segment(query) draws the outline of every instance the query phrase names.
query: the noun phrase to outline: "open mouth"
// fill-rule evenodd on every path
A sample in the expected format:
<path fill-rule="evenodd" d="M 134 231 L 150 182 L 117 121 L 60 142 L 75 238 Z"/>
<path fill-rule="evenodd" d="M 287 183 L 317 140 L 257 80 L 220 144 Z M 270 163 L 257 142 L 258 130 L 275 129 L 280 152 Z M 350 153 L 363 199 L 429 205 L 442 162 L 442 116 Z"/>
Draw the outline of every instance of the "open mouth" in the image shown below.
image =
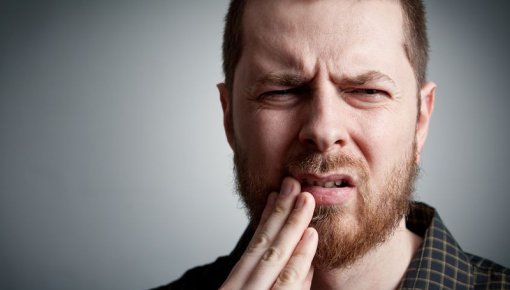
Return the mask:
<path fill-rule="evenodd" d="M 313 186 L 327 188 L 339 188 L 354 187 L 354 185 L 351 178 L 347 176 L 341 176 L 324 178 L 308 177 L 297 178 L 300 182 L 302 187 L 309 187 Z"/>
<path fill-rule="evenodd" d="M 316 205 L 341 205 L 346 203 L 353 196 L 357 185 L 356 180 L 351 175 L 334 173 L 329 175 L 321 175 L 309 174 L 303 173 L 305 174 L 298 174 L 294 175 L 301 185 L 301 190 L 308 192 L 314 197 Z"/>

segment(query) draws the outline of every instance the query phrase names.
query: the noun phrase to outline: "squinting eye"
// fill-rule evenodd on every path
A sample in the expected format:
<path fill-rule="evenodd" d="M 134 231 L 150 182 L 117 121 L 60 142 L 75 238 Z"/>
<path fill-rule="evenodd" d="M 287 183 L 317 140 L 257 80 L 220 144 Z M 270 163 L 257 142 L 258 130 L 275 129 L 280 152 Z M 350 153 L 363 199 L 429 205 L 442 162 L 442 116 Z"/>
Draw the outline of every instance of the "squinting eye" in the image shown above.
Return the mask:
<path fill-rule="evenodd" d="M 271 91 L 264 94 L 268 95 L 285 95 L 290 93 L 291 91 L 287 89 L 283 90 L 281 90 Z"/>
<path fill-rule="evenodd" d="M 371 89 L 367 89 L 363 91 L 367 94 L 376 94 L 381 92 L 379 90 Z"/>
<path fill-rule="evenodd" d="M 344 97 L 348 99 L 354 105 L 363 106 L 367 105 L 372 106 L 376 105 L 381 104 L 390 99 L 391 99 L 391 95 L 387 91 L 371 88 L 350 88 L 342 90 Z"/>
<path fill-rule="evenodd" d="M 260 101 L 268 100 L 272 100 L 284 98 L 288 96 L 289 94 L 289 90 L 276 90 L 274 91 L 270 91 L 262 93 L 257 99 Z"/>
<path fill-rule="evenodd" d="M 355 94 L 373 95 L 380 94 L 385 94 L 385 92 L 381 90 L 373 89 L 351 89 L 345 91 L 346 93 Z"/>
<path fill-rule="evenodd" d="M 299 88 L 294 88 L 279 90 L 269 91 L 261 94 L 258 98 L 260 100 L 276 100 L 281 99 L 281 100 L 289 98 L 300 95 L 304 92 L 304 89 L 297 87 Z"/>
<path fill-rule="evenodd" d="M 347 89 L 342 92 L 346 93 L 349 96 L 363 100 L 374 102 L 375 101 L 383 100 L 387 98 L 391 98 L 388 92 L 382 90 L 369 88 L 354 88 L 350 89 Z"/>

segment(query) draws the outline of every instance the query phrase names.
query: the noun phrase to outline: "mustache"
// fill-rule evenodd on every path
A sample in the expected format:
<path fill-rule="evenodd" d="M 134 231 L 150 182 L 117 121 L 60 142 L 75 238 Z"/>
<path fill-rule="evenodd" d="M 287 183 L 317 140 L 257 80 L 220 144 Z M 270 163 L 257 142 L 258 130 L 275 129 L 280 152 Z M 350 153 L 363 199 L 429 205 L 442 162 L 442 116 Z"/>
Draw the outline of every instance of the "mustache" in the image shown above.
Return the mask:
<path fill-rule="evenodd" d="M 368 178 L 368 166 L 362 160 L 343 153 L 333 155 L 333 154 L 326 155 L 315 152 L 304 152 L 287 158 L 284 170 L 286 175 L 293 175 L 300 173 L 317 174 L 315 175 L 326 174 L 335 171 L 341 170 L 345 173 L 350 173 L 357 176 L 362 179 Z"/>

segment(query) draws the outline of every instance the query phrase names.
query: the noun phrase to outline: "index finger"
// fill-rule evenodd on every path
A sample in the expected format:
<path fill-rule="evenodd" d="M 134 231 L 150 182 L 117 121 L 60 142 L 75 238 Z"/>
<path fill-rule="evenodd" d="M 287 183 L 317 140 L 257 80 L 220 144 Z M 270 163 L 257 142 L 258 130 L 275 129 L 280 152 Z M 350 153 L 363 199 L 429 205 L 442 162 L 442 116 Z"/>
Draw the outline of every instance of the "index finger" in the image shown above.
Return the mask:
<path fill-rule="evenodd" d="M 296 197 L 300 191 L 300 185 L 294 178 L 285 178 L 282 183 L 280 194 L 274 199 L 274 204 L 271 204 L 273 196 L 268 199 L 268 204 L 265 209 L 261 221 L 256 231 L 245 252 L 228 277 L 224 285 L 236 289 L 240 289 L 248 279 L 252 272 L 256 267 L 265 251 L 267 250 L 283 226 L 294 205 Z"/>

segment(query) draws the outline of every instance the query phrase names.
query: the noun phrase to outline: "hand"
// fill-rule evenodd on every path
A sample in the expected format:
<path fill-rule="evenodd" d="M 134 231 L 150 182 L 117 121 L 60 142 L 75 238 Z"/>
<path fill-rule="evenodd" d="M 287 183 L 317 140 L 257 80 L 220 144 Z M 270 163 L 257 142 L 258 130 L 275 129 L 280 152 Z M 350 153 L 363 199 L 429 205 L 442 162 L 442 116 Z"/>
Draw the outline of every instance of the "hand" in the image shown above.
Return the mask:
<path fill-rule="evenodd" d="M 244 253 L 220 289 L 225 290 L 252 289 L 256 290 L 267 289 L 310 289 L 313 273 L 312 261 L 317 247 L 318 237 L 316 230 L 308 226 L 311 220 L 315 205 L 314 197 L 309 193 L 301 191 L 300 183 L 292 178 L 288 177 L 283 180 L 279 195 L 275 192 L 270 194 L 259 224 L 252 239 Z"/>

